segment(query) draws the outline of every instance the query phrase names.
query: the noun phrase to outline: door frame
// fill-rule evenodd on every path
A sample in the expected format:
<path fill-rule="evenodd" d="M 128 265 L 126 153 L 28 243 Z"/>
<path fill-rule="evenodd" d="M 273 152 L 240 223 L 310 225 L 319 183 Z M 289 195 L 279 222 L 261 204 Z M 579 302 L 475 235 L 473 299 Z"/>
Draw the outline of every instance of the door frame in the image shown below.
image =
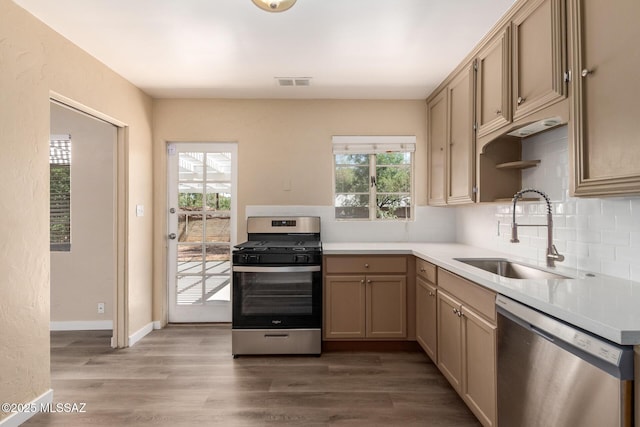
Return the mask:
<path fill-rule="evenodd" d="M 162 272 L 165 276 L 164 307 L 163 319 L 165 324 L 169 324 L 172 286 L 171 268 L 169 264 L 169 258 L 170 254 L 168 237 L 171 217 L 169 213 L 171 201 L 169 195 L 171 184 L 170 162 L 173 155 L 177 155 L 178 151 L 172 154 L 172 147 L 176 144 L 183 146 L 192 146 L 197 151 L 197 145 L 213 145 L 217 147 L 221 147 L 220 150 L 228 151 L 232 153 L 231 166 L 231 186 L 232 190 L 230 228 L 230 245 L 232 249 L 237 242 L 238 192 L 238 159 L 239 145 L 237 141 L 228 140 L 228 141 L 203 140 L 199 141 L 189 140 L 165 140 L 164 155 L 165 153 L 165 162 L 164 205 L 164 230 L 163 239 L 164 255 L 163 260 L 165 267 Z M 233 293 L 231 288 L 231 297 L 229 302 L 230 312 L 232 311 L 233 301 Z M 233 276 L 231 273 L 230 278 L 231 287 L 233 286 Z"/>
<path fill-rule="evenodd" d="M 114 247 L 113 268 L 115 280 L 114 287 L 114 306 L 111 348 L 124 348 L 129 346 L 128 333 L 129 327 L 128 304 L 128 292 L 127 269 L 128 249 L 126 236 L 129 234 L 127 214 L 128 208 L 128 152 L 129 128 L 127 124 L 54 91 L 49 91 L 49 102 L 54 103 L 108 123 L 116 127 L 116 144 L 114 162 L 115 179 L 114 194 L 115 207 L 114 212 Z"/>

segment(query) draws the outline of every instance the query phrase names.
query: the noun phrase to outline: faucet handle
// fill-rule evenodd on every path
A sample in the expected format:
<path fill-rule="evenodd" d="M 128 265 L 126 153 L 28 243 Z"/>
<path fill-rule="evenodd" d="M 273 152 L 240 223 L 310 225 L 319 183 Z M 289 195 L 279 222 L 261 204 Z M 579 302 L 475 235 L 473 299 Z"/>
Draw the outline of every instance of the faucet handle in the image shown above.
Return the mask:
<path fill-rule="evenodd" d="M 559 262 L 560 262 L 564 261 L 565 257 L 563 255 L 559 254 L 556 247 L 552 243 L 551 248 L 552 248 L 551 253 L 548 254 L 547 257 Z"/>

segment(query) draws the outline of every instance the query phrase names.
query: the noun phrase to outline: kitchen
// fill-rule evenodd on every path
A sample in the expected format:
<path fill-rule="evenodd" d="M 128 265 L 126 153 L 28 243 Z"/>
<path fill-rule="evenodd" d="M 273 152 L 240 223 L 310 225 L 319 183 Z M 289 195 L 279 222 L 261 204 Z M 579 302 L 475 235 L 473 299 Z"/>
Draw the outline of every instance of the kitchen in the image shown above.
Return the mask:
<path fill-rule="evenodd" d="M 162 166 L 165 141 L 178 138 L 185 141 L 210 139 L 235 140 L 252 145 L 240 153 L 241 168 L 239 206 L 242 218 L 253 213 L 284 213 L 267 208 L 282 206 L 289 212 L 327 215 L 332 197 L 332 161 L 329 147 L 332 135 L 354 134 L 364 129 L 371 135 L 414 134 L 424 150 L 415 159 L 416 218 L 414 222 L 388 223 L 344 223 L 328 220 L 323 225 L 323 240 L 328 242 L 353 241 L 400 241 L 459 242 L 539 260 L 545 248 L 540 238 L 514 245 L 508 242 L 510 225 L 509 204 L 440 208 L 427 206 L 427 162 L 424 149 L 427 138 L 424 100 L 275 100 L 151 99 L 51 32 L 9 2 L 2 2 L 3 28 L 21 36 L 7 56 L 20 58 L 5 81 L 20 88 L 6 91 L 8 103 L 3 103 L 3 129 L 18 140 L 32 141 L 31 145 L 24 145 L 13 160 L 30 168 L 30 154 L 38 150 L 35 140 L 47 135 L 48 92 L 52 90 L 83 102 L 130 124 L 131 155 L 135 157 L 137 173 L 129 177 L 128 203 L 152 206 L 155 217 L 130 217 L 129 263 L 135 266 L 128 277 L 131 295 L 130 332 L 134 332 L 149 323 L 163 318 L 163 245 L 152 243 L 154 236 L 164 236 L 164 222 L 161 216 L 165 202 L 164 174 Z M 567 193 L 571 179 L 569 167 L 568 129 L 564 128 L 534 137 L 537 141 L 523 144 L 528 157 L 538 159 L 550 152 L 560 165 L 545 171 L 560 174 L 556 180 L 547 173 L 535 175 L 532 186 L 553 193 L 561 181 L 562 190 L 554 195 L 556 246 L 567 258 L 564 265 L 625 279 L 639 281 L 637 267 L 638 200 L 634 197 L 570 198 Z M 14 290 L 4 299 L 19 307 L 22 298 L 43 309 L 39 314 L 29 312 L 28 322 L 17 322 L 15 314 L 8 312 L 2 323 L 15 328 L 19 335 L 33 336 L 33 340 L 25 343 L 13 336 L 7 343 L 31 349 L 32 356 L 21 365 L 35 374 L 35 385 L 12 389 L 6 395 L 17 398 L 34 397 L 47 387 L 49 372 L 43 361 L 48 359 L 48 319 L 46 303 L 39 295 L 47 293 L 46 267 L 39 269 L 17 268 L 28 275 L 7 275 L 8 283 L 24 281 L 33 285 L 22 291 Z M 39 226 L 20 235 L 7 231 L 8 241 L 30 253 L 34 250 L 24 242 L 40 239 L 43 228 L 45 201 L 33 195 L 34 211 L 28 213 L 30 220 Z M 21 56 L 13 52 L 37 52 L 41 37 L 51 37 L 51 57 L 41 58 L 35 53 Z M 86 81 L 83 73 L 108 81 L 112 94 L 102 85 L 79 88 L 73 81 Z M 288 153 L 300 160 L 283 167 L 273 153 Z M 44 247 L 35 252 L 35 265 L 47 266 L 48 253 Z M 55 71 L 52 77 L 42 76 L 35 71 L 42 62 Z M 35 118 L 37 135 L 21 127 Z M 45 173 L 39 169 L 36 188 L 44 185 Z M 80 69 L 66 69 L 65 62 L 84 64 Z M 238 236 L 244 235 L 243 221 L 239 221 Z M 18 266 L 26 262 L 6 257 Z M 538 172 L 548 163 L 543 157 Z M 3 263 L 3 271 L 15 271 Z M 15 109 L 12 105 L 25 105 L 24 109 Z M 3 170 L 14 170 L 8 164 Z"/>

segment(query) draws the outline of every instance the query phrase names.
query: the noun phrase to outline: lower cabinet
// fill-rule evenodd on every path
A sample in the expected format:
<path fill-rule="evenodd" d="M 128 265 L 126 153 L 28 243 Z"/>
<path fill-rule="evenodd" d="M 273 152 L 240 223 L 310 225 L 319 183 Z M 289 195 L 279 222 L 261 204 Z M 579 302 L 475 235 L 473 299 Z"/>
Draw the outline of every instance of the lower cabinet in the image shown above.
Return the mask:
<path fill-rule="evenodd" d="M 436 301 L 437 289 L 435 286 L 418 275 L 416 278 L 416 340 L 429 357 L 435 362 L 437 361 L 437 299 Z"/>
<path fill-rule="evenodd" d="M 497 328 L 495 322 L 495 294 L 443 270 L 439 270 L 439 287 L 437 295 L 437 366 L 484 426 L 496 426 L 497 402 L 496 393 L 497 383 L 496 360 L 496 346 Z M 459 294 L 452 294 L 447 288 L 455 289 Z M 479 302 L 477 309 L 471 305 Z M 487 308 L 491 300 L 491 308 Z"/>
<path fill-rule="evenodd" d="M 406 275 L 327 275 L 325 279 L 324 332 L 324 339 L 403 339 L 407 337 L 406 308 Z"/>

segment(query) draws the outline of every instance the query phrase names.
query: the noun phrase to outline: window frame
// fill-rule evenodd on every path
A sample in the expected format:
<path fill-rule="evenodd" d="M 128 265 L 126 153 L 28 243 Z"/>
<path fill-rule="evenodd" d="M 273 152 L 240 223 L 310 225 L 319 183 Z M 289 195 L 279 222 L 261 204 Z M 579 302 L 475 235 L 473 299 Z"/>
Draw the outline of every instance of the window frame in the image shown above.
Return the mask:
<path fill-rule="evenodd" d="M 50 135 L 50 167 L 49 176 L 50 182 L 49 186 L 50 200 L 49 224 L 50 247 L 50 251 L 57 252 L 71 252 L 72 223 L 71 214 L 72 214 L 71 203 L 72 159 L 72 146 L 71 135 Z M 68 189 L 67 194 L 52 192 L 52 179 L 54 179 L 53 171 L 57 169 L 65 169 Z M 62 224 L 67 227 L 62 237 L 66 237 L 66 241 L 62 242 L 58 241 L 54 241 L 54 234 L 51 229 L 54 224 Z M 54 213 L 52 199 L 56 195 L 66 196 L 66 211 L 60 210 Z M 59 221 L 59 218 L 66 218 L 66 223 Z"/>
<path fill-rule="evenodd" d="M 338 221 L 370 221 L 400 222 L 415 221 L 415 136 L 333 136 L 333 142 L 332 165 L 333 163 L 332 184 L 334 219 Z M 386 194 L 408 195 L 410 202 L 408 206 L 408 216 L 400 218 L 378 218 L 377 199 L 379 194 L 377 182 L 378 174 L 377 154 L 394 153 L 409 153 L 409 161 L 408 166 L 410 175 L 408 192 L 389 193 L 382 192 Z M 368 185 L 369 204 L 368 208 L 368 217 L 364 218 L 348 217 L 336 217 L 336 197 L 341 194 L 365 194 L 363 193 L 341 193 L 336 190 L 338 165 L 336 156 L 345 154 L 362 155 L 368 155 L 369 170 Z M 376 184 L 372 185 L 372 177 L 376 177 Z"/>

